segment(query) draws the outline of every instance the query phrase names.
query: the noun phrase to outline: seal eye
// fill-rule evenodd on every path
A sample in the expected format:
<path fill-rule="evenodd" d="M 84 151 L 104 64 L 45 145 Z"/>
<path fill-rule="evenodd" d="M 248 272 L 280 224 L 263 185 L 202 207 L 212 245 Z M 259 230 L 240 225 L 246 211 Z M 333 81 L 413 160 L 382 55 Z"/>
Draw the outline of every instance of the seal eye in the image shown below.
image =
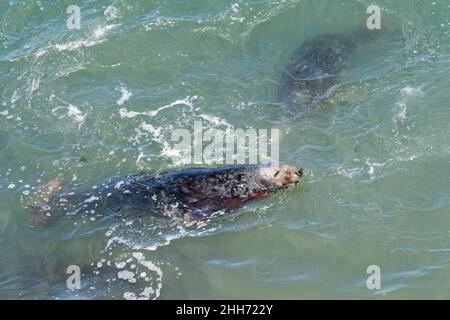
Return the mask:
<path fill-rule="evenodd" d="M 281 171 L 277 171 L 274 175 L 275 178 L 280 172 Z"/>

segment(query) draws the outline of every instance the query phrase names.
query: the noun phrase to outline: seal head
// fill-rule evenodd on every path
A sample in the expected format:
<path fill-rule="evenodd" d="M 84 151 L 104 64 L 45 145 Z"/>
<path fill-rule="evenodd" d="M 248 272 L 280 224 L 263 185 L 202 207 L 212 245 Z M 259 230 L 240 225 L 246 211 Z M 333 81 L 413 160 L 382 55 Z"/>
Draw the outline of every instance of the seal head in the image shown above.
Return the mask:
<path fill-rule="evenodd" d="M 295 167 L 286 165 L 282 165 L 278 166 L 274 166 L 264 167 L 260 168 L 260 172 L 261 180 L 263 184 L 267 185 L 268 189 L 275 191 L 278 189 L 283 189 L 295 186 L 300 180 L 303 175 L 303 169 L 301 168 L 299 169 Z"/>

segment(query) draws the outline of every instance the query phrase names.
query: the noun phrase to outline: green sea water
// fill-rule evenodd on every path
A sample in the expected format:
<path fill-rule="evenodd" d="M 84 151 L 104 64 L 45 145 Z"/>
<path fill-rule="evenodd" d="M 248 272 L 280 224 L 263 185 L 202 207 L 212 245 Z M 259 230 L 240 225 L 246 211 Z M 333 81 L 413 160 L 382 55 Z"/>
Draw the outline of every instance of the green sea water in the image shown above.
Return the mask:
<path fill-rule="evenodd" d="M 367 8 L 374 1 L 336 0 L 180 1 L 29 1 L 1 0 L 0 13 L 0 298 L 43 299 L 114 299 L 249 298 L 295 299 L 299 298 L 370 299 L 450 298 L 450 1 L 380 0 L 382 30 L 389 29 L 402 36 L 383 35 L 358 47 L 333 94 L 297 119 L 287 122 L 278 99 L 280 73 L 291 55 L 305 40 L 325 33 L 347 33 L 354 28 L 366 28 Z M 100 217 L 64 219 L 46 228 L 29 229 L 26 202 L 41 184 L 61 176 L 73 191 L 99 186 L 106 179 L 140 171 L 177 170 L 183 168 L 170 159 L 171 133 L 177 128 L 192 128 L 193 120 L 202 120 L 205 128 L 281 128 L 280 161 L 305 168 L 305 175 L 298 187 L 255 202 L 230 214 L 191 229 L 149 219 Z M 67 288 L 67 267 L 75 264 L 81 271 L 81 290 Z M 367 288 L 367 267 L 376 264 L 381 270 L 381 289 Z M 81 18 L 80 29 L 67 29 L 68 6 L 78 4 Z"/>

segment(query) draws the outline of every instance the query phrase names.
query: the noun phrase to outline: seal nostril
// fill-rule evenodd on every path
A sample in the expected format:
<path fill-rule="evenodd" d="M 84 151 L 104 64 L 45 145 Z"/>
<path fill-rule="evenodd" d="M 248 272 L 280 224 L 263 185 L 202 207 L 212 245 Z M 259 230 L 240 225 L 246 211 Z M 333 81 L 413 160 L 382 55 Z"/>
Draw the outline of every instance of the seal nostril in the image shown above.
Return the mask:
<path fill-rule="evenodd" d="M 301 167 L 296 173 L 297 175 L 301 177 L 303 174 L 303 170 Z"/>

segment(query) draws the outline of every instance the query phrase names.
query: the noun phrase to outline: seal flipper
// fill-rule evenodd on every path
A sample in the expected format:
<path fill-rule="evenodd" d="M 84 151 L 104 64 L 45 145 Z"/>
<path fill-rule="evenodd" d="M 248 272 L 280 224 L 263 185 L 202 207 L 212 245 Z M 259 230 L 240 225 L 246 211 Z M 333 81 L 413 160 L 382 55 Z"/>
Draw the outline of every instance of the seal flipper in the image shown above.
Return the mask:
<path fill-rule="evenodd" d="M 33 206 L 31 214 L 28 220 L 28 226 L 31 228 L 40 228 L 48 226 L 51 216 L 44 208 L 34 207 Z"/>
<path fill-rule="evenodd" d="M 54 198 L 55 194 L 62 190 L 63 179 L 57 178 L 40 187 L 37 192 L 35 196 L 28 201 L 28 205 L 31 209 L 31 214 L 29 218 L 28 225 L 30 227 L 43 227 L 47 226 L 49 221 L 51 217 L 50 209 L 51 209 L 50 205 L 49 205 Z"/>
<path fill-rule="evenodd" d="M 192 209 L 185 214 L 183 218 L 183 224 L 188 227 L 195 225 L 198 222 L 206 218 L 210 215 L 221 210 L 230 210 L 239 206 L 245 202 L 249 200 L 264 198 L 270 197 L 270 194 L 263 192 L 256 192 L 246 197 L 237 197 L 222 199 L 205 199 L 197 202 L 193 205 Z"/>
<path fill-rule="evenodd" d="M 199 221 L 203 220 L 212 214 L 221 210 L 225 210 L 230 209 L 237 207 L 249 198 L 242 198 L 234 197 L 236 198 L 216 199 L 204 199 L 197 202 L 193 204 L 190 210 L 184 215 L 183 220 L 184 225 L 188 227 L 195 225 Z"/>

